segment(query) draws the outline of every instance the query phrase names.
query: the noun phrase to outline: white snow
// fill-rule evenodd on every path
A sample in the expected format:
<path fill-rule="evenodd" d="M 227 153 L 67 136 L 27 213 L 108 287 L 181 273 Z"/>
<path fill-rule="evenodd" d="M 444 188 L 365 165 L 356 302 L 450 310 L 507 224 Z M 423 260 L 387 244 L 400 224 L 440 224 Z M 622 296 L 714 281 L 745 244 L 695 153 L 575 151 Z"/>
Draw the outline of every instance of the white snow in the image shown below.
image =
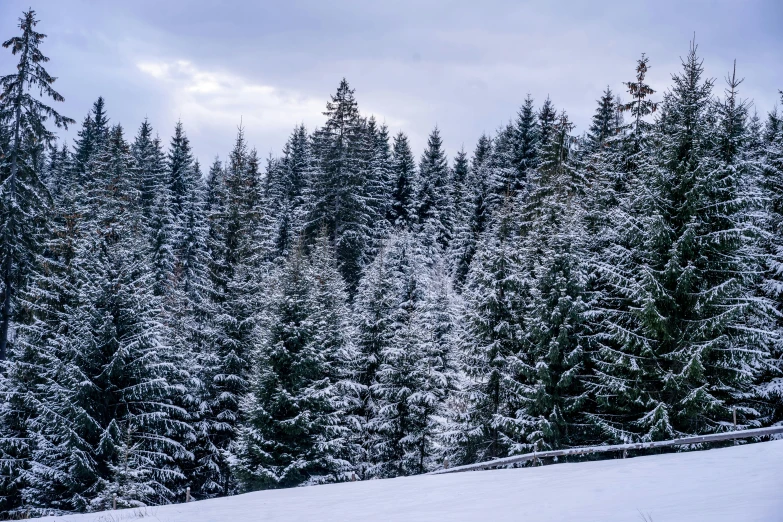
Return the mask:
<path fill-rule="evenodd" d="M 490 521 L 641 522 L 645 520 L 657 522 L 783 522 L 783 440 L 713 450 L 572 464 L 560 464 L 531 468 L 468 472 L 434 476 L 422 476 L 258 492 L 233 497 L 137 510 L 114 511 L 43 519 L 61 522 L 114 522 L 119 521 L 184 522 L 303 521 Z"/>

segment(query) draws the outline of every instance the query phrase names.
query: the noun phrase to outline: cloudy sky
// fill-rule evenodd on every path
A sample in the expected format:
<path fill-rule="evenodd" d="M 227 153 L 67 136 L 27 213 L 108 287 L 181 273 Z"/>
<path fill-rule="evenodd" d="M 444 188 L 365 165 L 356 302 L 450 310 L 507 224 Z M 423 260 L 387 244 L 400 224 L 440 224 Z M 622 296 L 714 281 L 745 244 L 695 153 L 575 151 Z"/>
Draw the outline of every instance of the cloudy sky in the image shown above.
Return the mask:
<path fill-rule="evenodd" d="M 202 163 L 229 152 L 238 124 L 242 121 L 250 141 L 262 155 L 279 152 L 293 126 L 302 121 L 311 129 L 321 124 L 324 104 L 344 76 L 355 89 L 361 111 L 386 122 L 392 131 L 403 130 L 410 135 L 416 152 L 421 151 L 431 127 L 439 125 L 450 155 L 463 146 L 471 150 L 481 132 L 492 132 L 511 118 L 528 92 L 540 103 L 548 94 L 558 108 L 565 108 L 582 131 L 588 123 L 597 98 L 607 85 L 622 93 L 622 82 L 633 78 L 635 61 L 643 51 L 651 58 L 650 83 L 662 93 L 695 34 L 708 75 L 717 78 L 719 89 L 735 58 L 739 74 L 746 78 L 741 95 L 753 100 L 760 114 L 770 110 L 779 99 L 778 90 L 783 88 L 783 4 L 780 0 L 648 1 L 431 1 L 397 0 L 390 2 L 335 0 L 242 1 L 209 0 L 0 0 L 0 38 L 15 34 L 18 15 L 31 4 L 41 21 L 37 28 L 49 36 L 42 51 L 50 57 L 49 71 L 59 78 L 56 85 L 66 99 L 61 111 L 80 122 L 98 95 L 106 97 L 110 117 L 133 134 L 145 116 L 167 142 L 177 118 L 182 120 Z M 0 72 L 9 71 L 14 62 L 8 50 L 0 50 Z"/>

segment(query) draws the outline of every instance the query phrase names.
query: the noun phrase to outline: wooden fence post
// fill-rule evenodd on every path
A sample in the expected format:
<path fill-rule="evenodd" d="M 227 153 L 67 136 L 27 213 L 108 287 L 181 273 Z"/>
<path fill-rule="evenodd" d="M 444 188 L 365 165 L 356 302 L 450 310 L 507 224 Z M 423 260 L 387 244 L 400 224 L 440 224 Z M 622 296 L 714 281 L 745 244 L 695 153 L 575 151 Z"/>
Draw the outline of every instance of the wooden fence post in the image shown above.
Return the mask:
<path fill-rule="evenodd" d="M 185 502 L 188 503 L 190 502 L 190 492 L 191 490 L 189 486 L 186 489 L 186 498 Z"/>
<path fill-rule="evenodd" d="M 112 498 L 112 509 L 115 510 L 117 509 L 117 494 L 115 493 L 113 493 Z"/>

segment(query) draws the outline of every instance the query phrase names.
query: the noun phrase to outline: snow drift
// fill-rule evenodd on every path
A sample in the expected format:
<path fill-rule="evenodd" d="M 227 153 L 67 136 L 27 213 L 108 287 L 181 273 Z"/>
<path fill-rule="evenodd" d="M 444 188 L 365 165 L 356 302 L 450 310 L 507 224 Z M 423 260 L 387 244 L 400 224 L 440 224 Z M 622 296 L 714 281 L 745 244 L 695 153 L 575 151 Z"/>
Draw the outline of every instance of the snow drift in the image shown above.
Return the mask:
<path fill-rule="evenodd" d="M 231 497 L 176 505 L 48 518 L 60 522 L 94 522 L 143 521 L 157 522 L 328 521 L 342 522 L 361 521 L 497 521 L 640 522 L 644 520 L 658 522 L 783 522 L 783 440 L 713 450 L 530 468 L 471 472 L 434 476 L 422 476 L 258 492 Z"/>

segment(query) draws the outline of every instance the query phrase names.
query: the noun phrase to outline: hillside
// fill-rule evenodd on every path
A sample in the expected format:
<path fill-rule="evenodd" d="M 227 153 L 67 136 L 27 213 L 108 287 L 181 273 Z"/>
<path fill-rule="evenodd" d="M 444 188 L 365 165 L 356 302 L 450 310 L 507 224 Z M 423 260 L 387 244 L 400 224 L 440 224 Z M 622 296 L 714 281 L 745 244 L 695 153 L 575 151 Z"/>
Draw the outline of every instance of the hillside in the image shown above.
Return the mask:
<path fill-rule="evenodd" d="M 422 476 L 251 493 L 234 497 L 138 510 L 130 510 L 43 519 L 61 522 L 116 522 L 128 520 L 163 522 L 274 521 L 404 521 L 457 520 L 605 522 L 641 522 L 644 518 L 657 522 L 771 522 L 783 520 L 783 440 L 698 452 L 640 457 L 630 459 L 554 465 L 531 469 L 515 469 L 473 472 L 436 476 Z"/>

